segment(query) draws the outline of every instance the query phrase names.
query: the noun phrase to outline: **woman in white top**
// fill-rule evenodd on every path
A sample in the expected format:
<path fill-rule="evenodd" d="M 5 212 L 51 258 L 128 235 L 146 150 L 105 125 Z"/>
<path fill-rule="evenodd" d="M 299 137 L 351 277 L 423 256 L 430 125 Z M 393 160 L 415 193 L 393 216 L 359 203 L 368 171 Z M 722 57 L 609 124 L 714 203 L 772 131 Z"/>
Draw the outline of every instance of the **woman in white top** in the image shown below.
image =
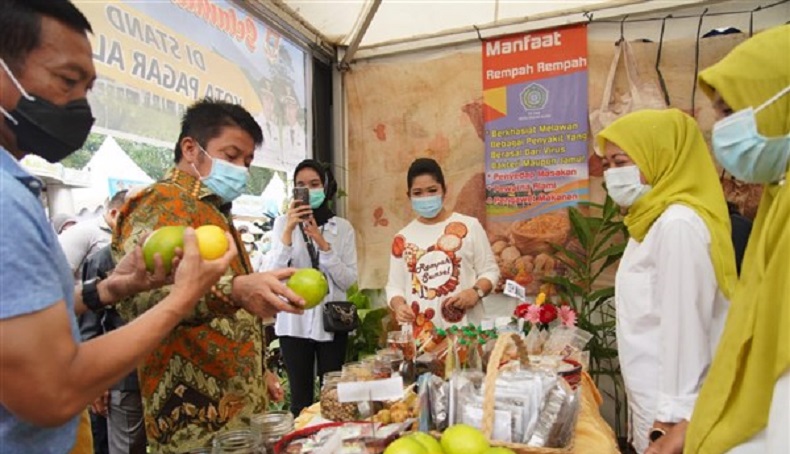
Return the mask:
<path fill-rule="evenodd" d="M 272 247 L 267 256 L 265 268 L 276 269 L 285 267 L 304 268 L 315 267 L 325 274 L 329 283 L 329 294 L 319 306 L 305 311 L 302 315 L 279 313 L 276 318 L 275 331 L 280 339 L 280 346 L 287 372 L 291 391 L 291 411 L 295 416 L 315 401 L 314 384 L 316 372 L 320 378 L 327 372 L 340 370 L 345 358 L 347 339 L 347 333 L 329 333 L 324 329 L 322 316 L 323 304 L 328 301 L 346 301 L 346 291 L 357 279 L 357 261 L 354 229 L 348 221 L 335 215 L 327 205 L 337 190 L 337 185 L 330 171 L 314 160 L 304 160 L 295 168 L 294 183 L 296 187 L 307 187 L 310 191 L 310 206 L 301 206 L 293 200 L 286 214 L 277 218 L 273 225 Z"/>
<path fill-rule="evenodd" d="M 625 221 L 630 237 L 616 275 L 615 294 L 619 358 L 628 398 L 631 439 L 638 453 L 644 453 L 653 439 L 657 440 L 675 424 L 690 418 L 696 399 L 719 340 L 729 304 L 728 300 L 737 278 L 727 205 L 712 159 L 696 121 L 677 109 L 637 111 L 618 119 L 598 135 L 599 150 L 604 150 L 604 177 L 608 193 L 617 204 L 627 210 Z"/>
<path fill-rule="evenodd" d="M 446 189 L 443 173 L 437 162 L 429 158 L 419 158 L 412 163 L 407 174 L 408 196 L 418 217 L 399 232 L 394 239 L 391 252 L 389 276 L 386 288 L 387 298 L 400 323 L 413 323 L 415 337 L 433 328 L 459 324 L 480 323 L 483 315 L 482 298 L 490 293 L 499 277 L 499 270 L 485 232 L 478 219 L 447 210 L 443 205 Z"/>

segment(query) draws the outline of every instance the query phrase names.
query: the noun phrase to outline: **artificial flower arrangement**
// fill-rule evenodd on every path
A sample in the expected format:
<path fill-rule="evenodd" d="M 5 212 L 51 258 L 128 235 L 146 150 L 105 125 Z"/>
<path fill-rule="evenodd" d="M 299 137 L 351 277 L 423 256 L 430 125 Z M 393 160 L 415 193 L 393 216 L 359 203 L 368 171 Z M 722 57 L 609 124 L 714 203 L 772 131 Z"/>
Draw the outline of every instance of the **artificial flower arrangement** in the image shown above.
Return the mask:
<path fill-rule="evenodd" d="M 530 354 L 539 354 L 543 353 L 543 347 L 549 337 L 549 329 L 559 326 L 566 327 L 575 327 L 577 319 L 577 315 L 574 309 L 566 302 L 555 303 L 546 295 L 551 292 L 551 288 L 545 288 L 536 297 L 533 303 L 525 301 L 515 307 L 513 318 L 520 328 L 526 335 L 526 345 Z"/>

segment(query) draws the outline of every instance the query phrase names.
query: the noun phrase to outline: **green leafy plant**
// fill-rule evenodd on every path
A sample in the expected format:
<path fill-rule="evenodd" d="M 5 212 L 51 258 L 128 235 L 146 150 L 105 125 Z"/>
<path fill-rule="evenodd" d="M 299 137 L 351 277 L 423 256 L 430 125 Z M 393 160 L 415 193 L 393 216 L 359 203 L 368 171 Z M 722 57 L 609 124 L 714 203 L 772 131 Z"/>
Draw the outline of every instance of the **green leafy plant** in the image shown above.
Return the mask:
<path fill-rule="evenodd" d="M 360 318 L 360 326 L 349 336 L 346 354 L 346 362 L 357 361 L 367 356 L 374 355 L 383 343 L 385 334 L 385 320 L 389 315 L 389 310 L 386 308 L 377 308 L 375 309 L 364 309 L 358 311 Z"/>
<path fill-rule="evenodd" d="M 558 276 L 544 278 L 545 282 L 553 284 L 560 297 L 572 305 L 578 316 L 577 326 L 593 335 L 588 345 L 590 356 L 589 372 L 600 389 L 613 400 L 615 409 L 615 431 L 620 436 L 625 434 L 624 416 L 627 409 L 625 392 L 620 369 L 616 344 L 616 320 L 613 300 L 615 288 L 611 285 L 601 285 L 599 279 L 608 269 L 618 263 L 624 252 L 628 233 L 620 215 L 619 207 L 608 197 L 603 204 L 582 202 L 582 209 L 569 208 L 569 216 L 575 240 L 573 246 L 553 245 L 555 258 L 562 263 L 565 271 Z M 609 386 L 603 386 L 606 381 Z"/>

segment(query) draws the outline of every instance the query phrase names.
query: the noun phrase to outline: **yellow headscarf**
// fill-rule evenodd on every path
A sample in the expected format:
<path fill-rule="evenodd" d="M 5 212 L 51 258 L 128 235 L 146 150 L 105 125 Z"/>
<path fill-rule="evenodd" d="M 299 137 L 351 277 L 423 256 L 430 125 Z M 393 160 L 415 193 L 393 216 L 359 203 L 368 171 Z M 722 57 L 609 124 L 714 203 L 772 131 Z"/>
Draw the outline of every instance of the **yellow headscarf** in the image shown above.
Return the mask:
<path fill-rule="evenodd" d="M 735 111 L 750 107 L 756 108 L 790 84 L 790 25 L 784 25 L 770 29 L 758 34 L 736 47 L 720 61 L 700 73 L 699 78 L 700 86 L 711 98 L 714 91 L 719 93 L 727 104 Z M 758 130 L 766 136 L 771 137 L 786 135 L 790 130 L 790 96 L 785 95 L 757 113 Z"/>
<path fill-rule="evenodd" d="M 632 205 L 624 220 L 631 236 L 641 242 L 657 218 L 672 204 L 683 204 L 694 210 L 704 221 L 711 235 L 710 253 L 718 284 L 723 294 L 729 298 L 734 287 L 737 277 L 729 214 L 722 188 L 712 159 L 700 130 L 695 120 L 677 109 L 662 110 L 641 110 L 621 117 L 598 134 L 599 149 L 603 150 L 606 141 L 612 142 L 628 154 L 638 167 L 652 188 Z"/>
<path fill-rule="evenodd" d="M 790 368 L 790 227 L 790 185 L 766 185 L 742 266 L 741 280 L 736 287 L 722 338 L 699 396 L 687 432 L 684 452 L 704 454 L 725 452 L 746 441 L 766 427 L 775 385 L 778 378 Z M 790 84 L 790 26 L 783 25 L 758 34 L 738 46 L 725 58 L 702 73 L 699 80 L 711 92 L 715 89 L 734 110 L 759 105 Z M 790 130 L 790 95 L 786 95 L 757 115 L 758 129 L 769 137 L 787 134 Z"/>

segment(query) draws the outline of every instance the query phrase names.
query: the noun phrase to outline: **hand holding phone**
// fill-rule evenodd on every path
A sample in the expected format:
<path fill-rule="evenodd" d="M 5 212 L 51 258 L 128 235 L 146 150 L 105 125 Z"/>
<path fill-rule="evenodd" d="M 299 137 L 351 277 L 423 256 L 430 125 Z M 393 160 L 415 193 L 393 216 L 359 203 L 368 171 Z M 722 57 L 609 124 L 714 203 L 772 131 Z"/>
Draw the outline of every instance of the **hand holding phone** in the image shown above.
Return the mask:
<path fill-rule="evenodd" d="M 310 196 L 309 195 L 309 189 L 306 187 L 293 187 L 293 199 L 299 203 L 299 206 L 305 206 L 309 207 L 310 203 L 309 200 Z M 309 214 L 301 217 L 304 220 L 309 219 Z"/>

